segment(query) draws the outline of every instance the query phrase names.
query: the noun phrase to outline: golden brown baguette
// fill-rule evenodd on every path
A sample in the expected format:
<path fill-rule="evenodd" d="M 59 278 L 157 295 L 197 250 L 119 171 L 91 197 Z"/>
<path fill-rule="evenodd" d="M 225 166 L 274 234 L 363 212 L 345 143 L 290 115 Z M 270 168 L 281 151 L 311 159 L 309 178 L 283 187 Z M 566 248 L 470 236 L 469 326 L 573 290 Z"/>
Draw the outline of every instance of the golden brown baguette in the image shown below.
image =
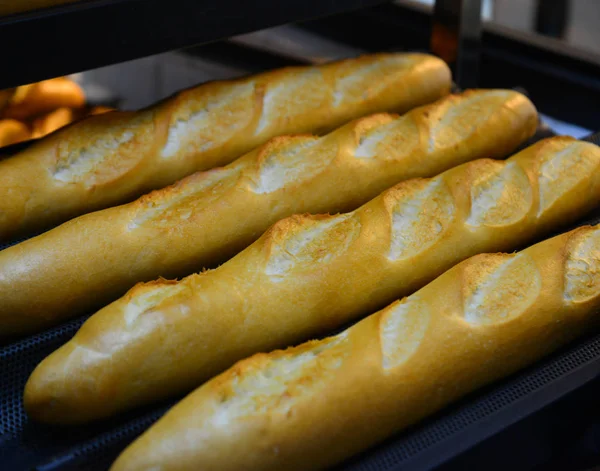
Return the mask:
<path fill-rule="evenodd" d="M 540 243 L 517 254 L 479 254 L 459 264 L 408 298 L 396 302 L 336 336 L 268 354 L 258 354 L 235 365 L 185 398 L 128 448 L 115 463 L 110 471 L 214 471 L 301 471 L 325 469 L 365 449 L 471 391 L 526 366 L 598 324 L 600 304 L 600 226 L 587 226 Z"/>
<path fill-rule="evenodd" d="M 6 146 L 27 140 L 31 137 L 31 132 L 27 126 L 27 125 L 19 121 L 11 119 L 0 119 L 0 147 Z"/>
<path fill-rule="evenodd" d="M 339 212 L 353 210 L 395 183 L 409 178 L 433 176 L 451 167 L 472 159 L 506 155 L 536 130 L 536 111 L 528 99 L 515 91 L 468 91 L 414 110 L 402 117 L 380 114 L 357 120 L 321 138 L 310 136 L 279 137 L 223 168 L 193 175 L 168 188 L 156 191 L 130 204 L 81 216 L 39 236 L 0 252 L 0 294 L 0 336 L 12 335 L 40 329 L 58 321 L 102 306 L 123 294 L 137 282 L 164 277 L 184 276 L 224 261 L 250 244 L 279 219 L 297 213 Z"/>
<path fill-rule="evenodd" d="M 29 120 L 60 108 L 80 108 L 84 106 L 86 101 L 84 92 L 78 84 L 68 78 L 62 77 L 57 78 L 19 87 L 4 110 L 2 116 L 5 118 L 21 120 Z"/>
<path fill-rule="evenodd" d="M 600 197 L 600 147 L 563 136 L 542 141 L 505 161 L 483 159 L 461 165 L 431 179 L 415 179 L 398 184 L 355 211 L 334 216 L 296 215 L 278 222 L 251 246 L 215 270 L 188 277 L 179 282 L 162 280 L 138 285 L 86 321 L 74 338 L 43 361 L 32 374 L 25 389 L 25 407 L 34 419 L 51 422 L 79 422 L 100 417 L 190 389 L 250 354 L 296 344 L 365 315 L 421 287 L 458 262 L 480 252 L 511 250 L 595 208 Z"/>
<path fill-rule="evenodd" d="M 450 86 L 450 72 L 445 63 L 434 57 L 421 54 L 377 54 L 320 66 L 286 68 L 236 80 L 208 83 L 181 93 L 149 109 L 137 112 L 114 112 L 93 116 L 43 139 L 17 155 L 0 163 L 0 240 L 49 227 L 85 213 L 130 201 L 151 190 L 161 188 L 197 171 L 223 165 L 275 136 L 288 133 L 322 132 L 358 117 L 378 111 L 405 111 L 419 105 L 431 102 L 448 93 Z"/>

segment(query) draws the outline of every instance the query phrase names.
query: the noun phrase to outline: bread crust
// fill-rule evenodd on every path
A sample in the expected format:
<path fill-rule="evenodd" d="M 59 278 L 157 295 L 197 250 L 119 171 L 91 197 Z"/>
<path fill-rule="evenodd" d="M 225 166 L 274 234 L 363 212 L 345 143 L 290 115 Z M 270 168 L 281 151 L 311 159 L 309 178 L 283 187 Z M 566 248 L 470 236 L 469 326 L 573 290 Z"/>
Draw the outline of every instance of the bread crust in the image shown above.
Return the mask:
<path fill-rule="evenodd" d="M 0 306 L 0 337 L 34 331 L 106 304 L 123 294 L 137 282 L 163 277 L 180 277 L 223 262 L 249 245 L 278 220 L 295 213 L 343 212 L 355 209 L 398 181 L 418 177 L 429 177 L 468 160 L 506 155 L 535 131 L 537 115 L 534 107 L 526 97 L 512 91 L 468 91 L 413 110 L 402 117 L 389 114 L 377 114 L 354 121 L 321 138 L 311 135 L 277 137 L 226 167 L 192 175 L 169 187 L 152 192 L 129 204 L 81 216 L 39 236 L 0 252 L 0 291 L 3 301 Z M 431 145 L 441 135 L 440 144 Z"/>
<path fill-rule="evenodd" d="M 514 250 L 562 224 L 566 224 L 594 208 L 600 196 L 600 147 L 563 136 L 544 140 L 503 161 L 483 159 L 463 164 L 431 179 L 414 179 L 398 184 L 351 213 L 328 216 L 296 215 L 277 222 L 256 242 L 217 269 L 188 277 L 177 283 L 138 284 L 123 297 L 99 311 L 84 324 L 74 338 L 43 361 L 32 374 L 25 389 L 24 405 L 34 419 L 50 422 L 81 422 L 114 414 L 119 411 L 191 389 L 250 354 L 295 344 L 338 328 L 420 288 L 457 263 L 477 253 Z"/>
<path fill-rule="evenodd" d="M 26 124 L 19 121 L 10 119 L 0 119 L 0 147 L 11 145 L 20 142 L 30 139 L 31 133 Z"/>
<path fill-rule="evenodd" d="M 241 79 L 207 83 L 182 92 L 148 109 L 136 112 L 114 112 L 90 117 L 46 137 L 15 156 L 0 162 L 0 241 L 48 228 L 85 213 L 128 202 L 152 190 L 164 187 L 194 172 L 224 165 L 277 135 L 308 132 L 325 132 L 360 116 L 379 111 L 404 112 L 416 106 L 434 101 L 450 91 L 450 73 L 446 64 L 438 58 L 422 54 L 376 54 L 319 66 L 285 68 Z"/>
<path fill-rule="evenodd" d="M 182 400 L 122 453 L 110 471 L 139 471 L 158 468 L 162 471 L 211 470 L 228 471 L 325 470 L 416 422 L 473 390 L 525 367 L 598 324 L 600 303 L 600 226 L 584 227 L 548 240 L 515 254 L 479 254 L 457 265 L 409 297 L 396 302 L 333 337 L 281 351 L 257 354 L 241 361 Z M 584 274 L 580 269 L 581 263 L 588 266 Z"/>

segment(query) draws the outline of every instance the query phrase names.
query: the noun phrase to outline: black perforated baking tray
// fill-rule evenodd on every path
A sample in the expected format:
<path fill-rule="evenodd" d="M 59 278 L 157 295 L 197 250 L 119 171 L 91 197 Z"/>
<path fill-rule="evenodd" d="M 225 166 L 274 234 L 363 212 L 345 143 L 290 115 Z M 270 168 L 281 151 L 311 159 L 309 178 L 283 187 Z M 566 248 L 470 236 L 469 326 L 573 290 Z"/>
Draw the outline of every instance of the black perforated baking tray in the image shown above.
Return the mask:
<path fill-rule="evenodd" d="M 461 401 L 336 468 L 337 471 L 379 471 L 432 469 L 450 461 L 488 438 L 557 401 L 594 380 L 600 372 L 600 333 L 591 332 L 589 336 L 519 373 L 472 394 Z M 168 402 L 122 414 L 114 419 L 91 425 L 70 427 L 43 426 L 29 421 L 22 407 L 22 392 L 25 382 L 36 365 L 46 356 L 70 338 L 84 321 L 85 317 L 70 321 L 47 331 L 0 347 L 0 470 L 68 471 L 72 470 L 105 471 L 120 451 L 162 415 L 178 398 Z M 598 211 L 576 224 L 600 223 L 600 202 Z M 549 135 L 548 129 L 540 129 L 538 137 Z M 587 140 L 598 142 L 598 135 Z"/>

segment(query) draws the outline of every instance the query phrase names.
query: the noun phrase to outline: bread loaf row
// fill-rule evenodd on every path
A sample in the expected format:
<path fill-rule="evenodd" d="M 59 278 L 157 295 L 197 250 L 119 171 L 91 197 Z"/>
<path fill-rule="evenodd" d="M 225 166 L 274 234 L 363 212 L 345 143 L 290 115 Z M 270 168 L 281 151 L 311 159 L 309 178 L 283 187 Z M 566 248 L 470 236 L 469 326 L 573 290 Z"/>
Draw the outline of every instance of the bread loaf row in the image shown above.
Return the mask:
<path fill-rule="evenodd" d="M 28 128 L 27 125 L 19 121 L 11 119 L 0 119 L 0 147 L 6 146 L 27 140 L 31 137 L 31 132 Z"/>
<path fill-rule="evenodd" d="M 401 117 L 387 114 L 378 114 L 357 120 L 323 137 L 307 136 L 278 137 L 225 167 L 190 176 L 171 187 L 153 192 L 132 203 L 81 216 L 39 236 L 0 252 L 0 337 L 37 330 L 69 317 L 103 306 L 123 294 L 137 282 L 164 277 L 184 276 L 225 261 L 257 239 L 268 227 L 283 217 L 298 213 L 339 212 L 353 210 L 395 183 L 409 178 L 433 176 L 451 167 L 476 158 L 505 156 L 535 131 L 538 115 L 529 100 L 516 91 L 495 90 L 470 92 L 444 98 L 434 104 L 418 108 Z"/>
<path fill-rule="evenodd" d="M 194 172 L 226 164 L 272 137 L 293 132 L 323 132 L 355 118 L 379 111 L 404 111 L 435 100 L 449 92 L 451 75 L 446 64 L 438 58 L 421 54 L 378 54 L 320 66 L 287 68 L 237 80 L 209 83 L 183 92 L 151 108 L 137 112 L 117 112 L 91 117 L 43 139 L 12 158 L 0 162 L 0 240 L 47 228 L 82 214 L 129 201 L 153 189 L 161 188 Z"/>
<path fill-rule="evenodd" d="M 600 197 L 600 149 L 594 145 L 563 137 L 542 140 L 506 161 L 484 159 L 461 165 L 431 179 L 414 179 L 396 185 L 354 212 L 331 216 L 296 215 L 278 222 L 255 243 L 217 269 L 185 278 L 180 282 L 161 280 L 136 286 L 122 298 L 102 309 L 85 323 L 74 338 L 43 361 L 32 374 L 25 389 L 24 406 L 35 419 L 50 422 L 79 422 L 104 417 L 125 409 L 189 390 L 243 358 L 258 352 L 298 343 L 357 319 L 406 294 L 410 294 L 462 260 L 477 253 L 515 249 L 563 223 L 568 223 L 593 208 Z"/>
<path fill-rule="evenodd" d="M 15 89 L 0 91 L 0 147 L 40 138 L 78 119 L 90 114 L 90 110 L 85 107 L 86 99 L 83 89 L 75 82 L 65 77 L 60 77 L 27 85 L 20 86 Z M 2 183 L 2 175 L 0 175 L 0 183 Z"/>
<path fill-rule="evenodd" d="M 381 310 L 338 335 L 283 351 L 254 355 L 204 385 L 174 407 L 121 455 L 110 471 L 194 471 L 321 470 L 335 464 L 381 440 L 473 390 L 528 365 L 598 323 L 600 304 L 600 226 L 585 227 L 541 243 L 516 254 L 481 254 L 454 267 L 416 293 Z"/>

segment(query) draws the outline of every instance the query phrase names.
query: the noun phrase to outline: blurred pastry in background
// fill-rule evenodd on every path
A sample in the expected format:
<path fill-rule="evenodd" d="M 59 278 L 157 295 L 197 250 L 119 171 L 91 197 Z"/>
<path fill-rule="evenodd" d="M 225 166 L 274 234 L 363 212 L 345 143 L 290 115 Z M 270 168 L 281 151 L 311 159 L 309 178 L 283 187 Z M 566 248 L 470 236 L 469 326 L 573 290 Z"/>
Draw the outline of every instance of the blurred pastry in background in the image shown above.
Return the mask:
<path fill-rule="evenodd" d="M 0 119 L 0 147 L 6 146 L 28 140 L 31 138 L 31 133 L 27 125 L 19 121 L 11 119 Z"/>
<path fill-rule="evenodd" d="M 60 77 L 28 85 L 18 87 L 10 99 L 1 113 L 1 118 L 15 119 L 23 121 L 32 119 L 48 113 L 60 108 L 71 108 L 76 109 L 83 108 L 86 103 L 86 98 L 83 89 L 74 81 L 65 77 Z"/>
<path fill-rule="evenodd" d="M 62 107 L 51 112 L 33 121 L 32 126 L 32 138 L 36 139 L 44 136 L 71 123 L 77 119 L 77 117 L 73 109 L 64 107 Z"/>
<path fill-rule="evenodd" d="M 1 117 L 3 111 L 6 107 L 10 101 L 14 94 L 16 90 L 13 88 L 9 88 L 11 89 L 0 90 L 0 115 Z"/>
<path fill-rule="evenodd" d="M 61 77 L 10 89 L 0 90 L 0 148 L 27 140 L 40 138 L 74 122 L 89 116 L 114 111 L 114 108 L 103 106 L 91 106 L 87 102 L 84 90 L 74 81 L 65 77 Z"/>

